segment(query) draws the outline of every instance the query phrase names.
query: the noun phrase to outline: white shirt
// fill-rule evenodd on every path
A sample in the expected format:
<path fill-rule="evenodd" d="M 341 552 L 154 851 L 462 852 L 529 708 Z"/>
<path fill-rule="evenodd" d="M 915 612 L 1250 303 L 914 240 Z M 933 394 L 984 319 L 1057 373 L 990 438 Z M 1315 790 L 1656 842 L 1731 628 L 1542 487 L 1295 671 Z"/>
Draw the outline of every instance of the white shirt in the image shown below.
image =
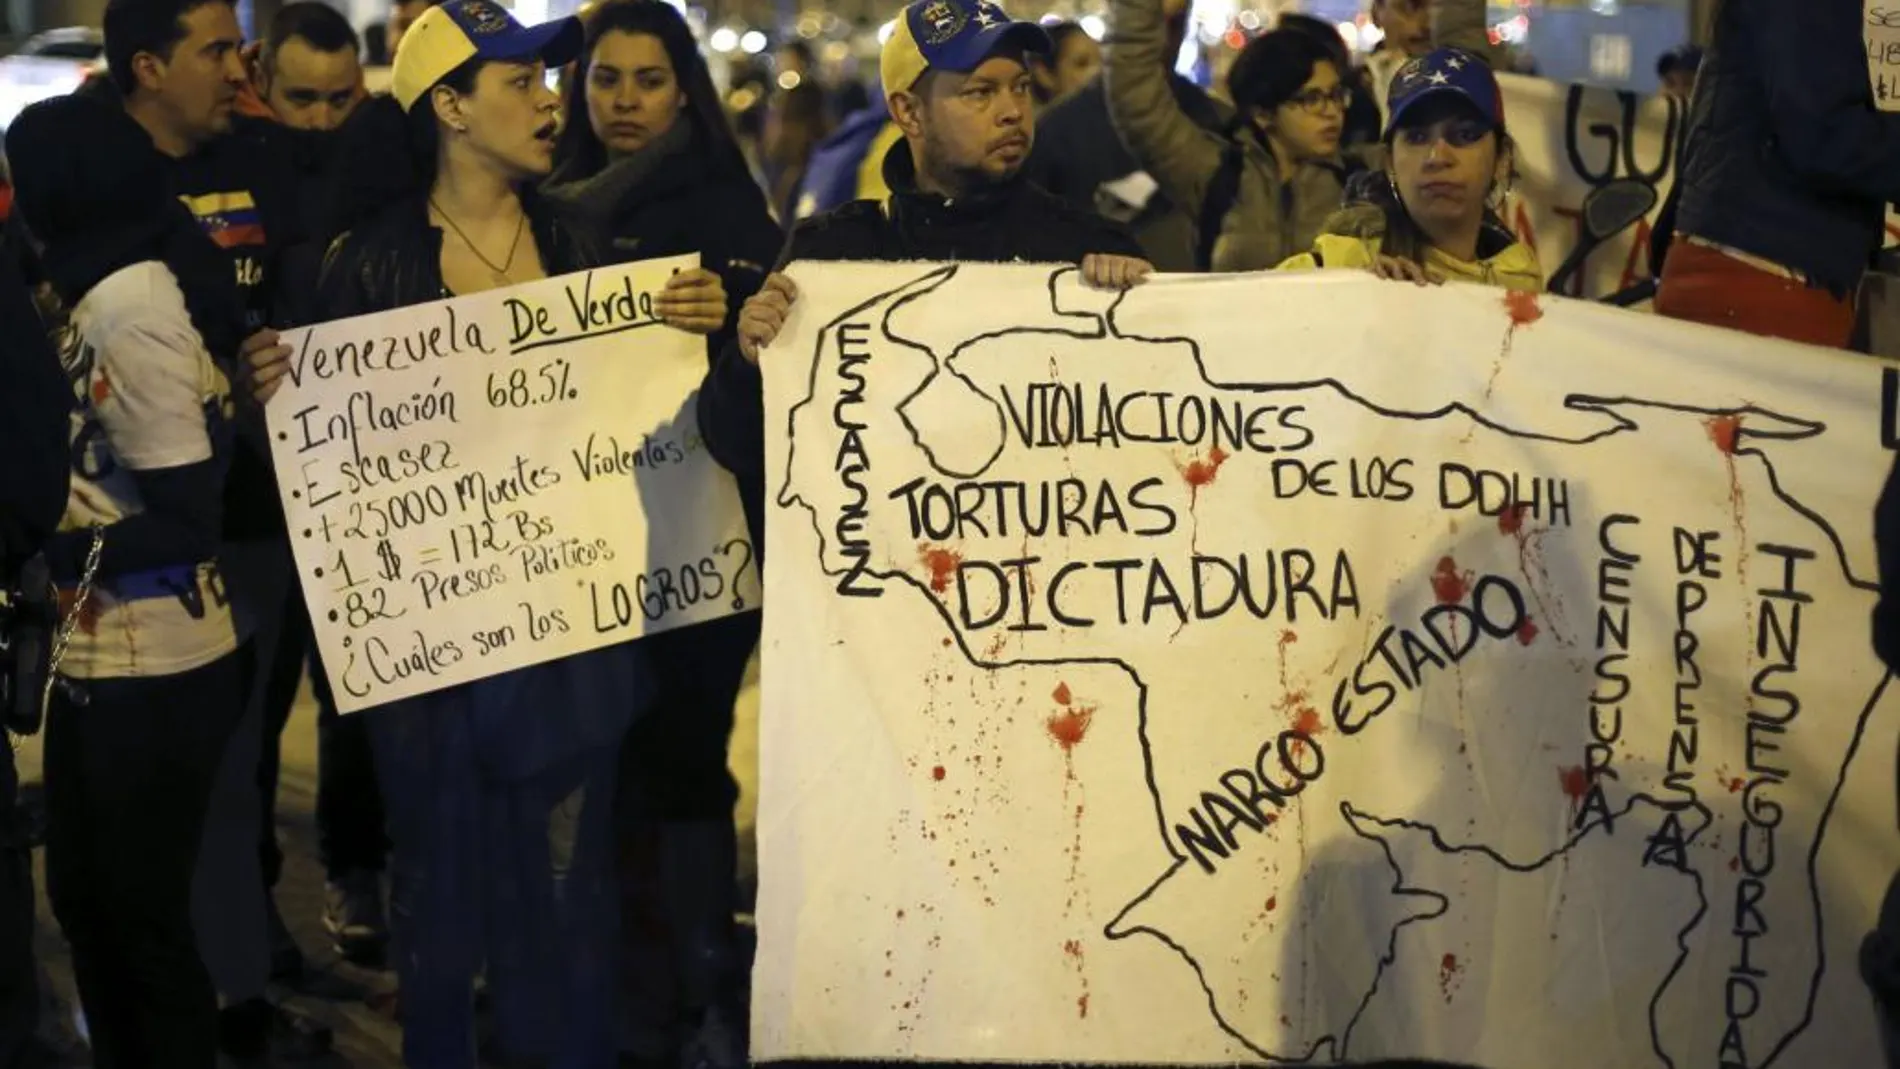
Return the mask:
<path fill-rule="evenodd" d="M 176 279 L 163 263 L 149 260 L 121 269 L 100 282 L 73 308 L 61 345 L 62 358 L 78 404 L 71 418 L 73 472 L 62 530 L 104 526 L 144 511 L 133 472 L 174 468 L 212 460 L 219 442 L 228 440 L 232 406 L 227 378 L 211 357 L 191 321 Z M 59 670 L 80 679 L 165 676 L 198 668 L 235 650 L 237 640 L 228 596 L 216 560 L 100 580 L 81 614 Z"/>

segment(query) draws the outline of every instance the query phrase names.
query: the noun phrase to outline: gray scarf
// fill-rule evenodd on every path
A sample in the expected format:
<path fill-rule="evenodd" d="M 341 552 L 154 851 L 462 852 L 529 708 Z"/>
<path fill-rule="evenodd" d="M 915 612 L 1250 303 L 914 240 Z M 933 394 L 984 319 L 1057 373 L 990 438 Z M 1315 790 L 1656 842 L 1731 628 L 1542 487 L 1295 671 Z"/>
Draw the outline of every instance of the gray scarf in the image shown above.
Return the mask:
<path fill-rule="evenodd" d="M 603 225 L 613 218 L 627 198 L 673 157 L 690 151 L 694 141 L 691 121 L 681 115 L 665 133 L 634 153 L 610 162 L 592 175 L 584 175 L 580 160 L 572 160 L 555 171 L 543 184 L 541 191 L 563 214 L 584 221 Z"/>

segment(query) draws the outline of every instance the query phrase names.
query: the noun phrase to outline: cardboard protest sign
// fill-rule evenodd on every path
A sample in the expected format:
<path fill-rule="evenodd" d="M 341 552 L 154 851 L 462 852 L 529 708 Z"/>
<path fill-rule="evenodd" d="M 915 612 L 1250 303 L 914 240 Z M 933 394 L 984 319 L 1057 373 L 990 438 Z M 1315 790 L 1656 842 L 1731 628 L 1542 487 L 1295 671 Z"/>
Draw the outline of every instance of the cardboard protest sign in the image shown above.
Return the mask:
<path fill-rule="evenodd" d="M 352 711 L 759 606 L 759 579 L 735 484 L 707 453 L 698 430 L 695 398 L 706 367 L 704 339 L 664 326 L 653 313 L 653 296 L 688 259 L 608 268 L 288 332 L 292 373 L 268 409 L 274 460 L 305 598 L 339 709 Z"/>
<path fill-rule="evenodd" d="M 1890 0 L 1865 0 L 1863 33 L 1869 69 L 1869 77 L 1876 107 L 1882 111 L 1900 111 L 1900 5 Z"/>
<path fill-rule="evenodd" d="M 1854 961 L 1900 853 L 1894 830 L 1896 703 L 1868 639 L 1876 570 L 1870 515 L 1891 459 L 1881 413 L 1892 370 L 1877 362 L 1592 305 L 1468 287 L 1421 288 L 1350 273 L 1155 279 L 1124 296 L 1088 291 L 1063 267 L 793 264 L 801 300 L 766 356 L 769 545 L 761 739 L 759 948 L 753 985 L 755 1059 L 1219 1063 L 1429 1056 L 1498 1069 L 1875 1064 L 1874 1014 Z"/>

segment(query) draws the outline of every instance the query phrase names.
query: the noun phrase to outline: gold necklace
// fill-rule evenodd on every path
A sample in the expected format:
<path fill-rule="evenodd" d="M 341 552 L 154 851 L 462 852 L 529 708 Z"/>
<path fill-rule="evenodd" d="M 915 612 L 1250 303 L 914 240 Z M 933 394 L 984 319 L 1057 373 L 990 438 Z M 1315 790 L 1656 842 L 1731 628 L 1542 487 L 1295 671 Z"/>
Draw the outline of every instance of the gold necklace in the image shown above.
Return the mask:
<path fill-rule="evenodd" d="M 517 253 L 521 235 L 525 227 L 525 211 L 518 216 L 517 225 L 506 259 L 502 265 L 498 266 L 488 259 L 469 237 L 443 209 L 430 197 L 429 204 L 465 245 L 489 270 L 495 283 L 499 285 L 508 285 L 511 280 L 508 274 Z"/>

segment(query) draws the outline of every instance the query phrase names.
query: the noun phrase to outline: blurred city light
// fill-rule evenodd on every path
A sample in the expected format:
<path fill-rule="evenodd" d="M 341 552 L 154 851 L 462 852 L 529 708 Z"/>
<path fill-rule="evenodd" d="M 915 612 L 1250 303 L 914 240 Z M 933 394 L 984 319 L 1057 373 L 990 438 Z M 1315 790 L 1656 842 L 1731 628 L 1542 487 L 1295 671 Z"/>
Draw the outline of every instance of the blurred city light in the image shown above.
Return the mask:
<path fill-rule="evenodd" d="M 729 27 L 720 27 L 712 32 L 709 41 L 710 46 L 715 52 L 724 53 L 729 53 L 738 47 L 739 39 L 738 34 Z"/>
<path fill-rule="evenodd" d="M 749 55 L 755 55 L 764 51 L 768 43 L 766 36 L 762 32 L 755 30 L 748 30 L 740 39 L 739 44 L 742 51 Z"/>

